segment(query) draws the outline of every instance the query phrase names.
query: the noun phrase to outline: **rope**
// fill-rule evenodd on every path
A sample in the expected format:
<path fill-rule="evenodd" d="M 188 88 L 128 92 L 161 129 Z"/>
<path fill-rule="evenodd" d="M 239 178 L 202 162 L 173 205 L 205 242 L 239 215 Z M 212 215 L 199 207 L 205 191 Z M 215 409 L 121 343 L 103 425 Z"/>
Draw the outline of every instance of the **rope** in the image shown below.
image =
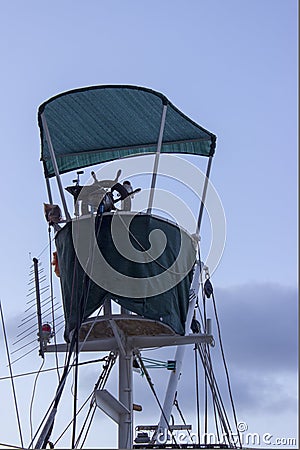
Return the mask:
<path fill-rule="evenodd" d="M 215 299 L 213 291 L 212 293 L 213 305 L 216 319 L 218 334 L 221 352 L 227 381 L 228 388 L 234 419 L 235 424 L 238 436 L 240 447 L 242 449 L 242 445 L 240 433 L 238 429 L 238 425 L 235 407 L 233 399 L 232 391 L 231 386 L 229 374 L 227 365 L 222 341 L 220 325 L 217 312 Z"/>
<path fill-rule="evenodd" d="M 228 439 L 228 443 L 230 440 L 230 434 L 228 430 L 228 418 L 226 414 L 227 413 L 224 413 L 220 404 L 223 405 L 223 403 L 221 399 L 217 394 L 215 389 L 216 383 L 215 384 L 215 379 L 212 373 L 209 373 L 207 360 L 206 360 L 204 355 L 205 355 L 203 348 L 198 344 L 197 345 L 198 350 L 204 369 L 205 373 L 205 377 L 210 386 L 211 391 L 212 393 L 213 399 L 216 403 L 220 419 L 222 421 L 223 427 L 223 428 Z M 203 436 L 207 437 L 207 433 Z M 209 377 L 211 374 L 212 378 Z M 219 389 L 217 392 L 219 393 Z"/>
<path fill-rule="evenodd" d="M 24 447 L 20 419 L 18 406 L 16 393 L 13 376 L 10 359 L 8 343 L 3 313 L 1 301 L 0 302 L 0 309 L 1 317 L 3 332 L 5 343 L 7 357 L 8 361 L 11 383 L 13 394 L 15 408 L 20 439 L 21 445 L 21 447 Z"/>
<path fill-rule="evenodd" d="M 177 410 L 182 420 L 184 425 L 186 425 L 186 422 L 182 412 L 180 408 L 179 407 L 178 401 L 177 398 L 177 392 L 176 390 L 174 401 L 173 403 Z M 192 437 L 190 431 L 191 430 L 187 430 L 188 433 L 191 440 L 192 443 Z"/>
<path fill-rule="evenodd" d="M 217 422 L 216 412 L 218 411 L 219 417 L 224 431 L 228 438 L 228 442 L 230 442 L 231 431 L 229 421 L 225 409 L 214 373 L 211 359 L 209 346 L 206 344 L 201 345 L 197 344 L 196 347 L 201 358 L 205 376 L 204 381 L 204 388 L 205 392 L 204 401 L 205 412 L 204 417 L 204 428 L 205 444 L 207 444 L 208 416 L 208 406 L 207 389 L 209 384 L 212 397 L 216 428 L 216 432 L 219 440 L 219 432 Z M 203 283 L 203 275 L 201 270 L 201 289 L 202 293 L 203 317 L 198 303 L 197 308 L 199 312 L 204 331 L 206 328 L 206 293 L 205 286 Z M 200 244 L 198 245 L 199 258 L 201 262 Z M 198 430 L 198 438 L 200 444 L 200 430 Z M 197 365 L 197 357 L 195 352 L 195 365 Z M 199 407 L 197 404 L 197 414 L 199 414 Z M 198 422 L 200 425 L 200 417 Z M 197 384 L 195 389 L 198 389 Z"/>
<path fill-rule="evenodd" d="M 76 335 L 76 346 L 75 355 L 76 353 L 75 362 L 75 373 L 74 388 L 74 392 L 73 413 L 73 425 L 71 449 L 75 448 L 75 438 L 76 428 L 77 408 L 77 403 L 78 383 L 78 368 L 79 348 L 79 323 L 77 324 Z M 78 318 L 78 323 L 79 321 L 79 316 Z"/>
<path fill-rule="evenodd" d="M 104 389 L 106 383 L 108 379 L 110 373 L 116 361 L 117 355 L 112 351 L 107 358 L 107 362 L 95 385 L 93 393 L 97 389 Z M 90 405 L 90 407 L 85 420 L 82 427 L 75 444 L 75 448 L 78 448 L 80 439 L 83 433 L 88 420 L 89 415 L 92 413 L 86 432 L 82 442 L 81 447 L 82 448 L 87 438 L 96 410 L 96 406 L 94 398 Z"/>

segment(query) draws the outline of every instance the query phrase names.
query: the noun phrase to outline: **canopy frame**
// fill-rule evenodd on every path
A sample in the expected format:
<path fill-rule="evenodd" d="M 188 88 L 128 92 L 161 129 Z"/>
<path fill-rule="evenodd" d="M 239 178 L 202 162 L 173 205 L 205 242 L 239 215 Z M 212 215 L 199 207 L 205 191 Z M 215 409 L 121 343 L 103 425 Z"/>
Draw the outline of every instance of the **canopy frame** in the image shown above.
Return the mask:
<path fill-rule="evenodd" d="M 159 160 L 163 138 L 167 109 L 167 104 L 163 104 L 163 108 L 161 122 L 159 136 L 158 141 L 153 170 L 151 185 L 150 191 L 149 202 L 147 212 L 149 214 L 151 214 L 152 206 L 153 206 L 154 192 L 156 183 L 157 175 Z"/>
<path fill-rule="evenodd" d="M 48 127 L 47 121 L 44 113 L 42 113 L 41 115 L 41 119 L 45 131 L 45 135 L 48 145 L 52 162 L 54 169 L 56 179 L 64 210 L 67 222 L 71 220 L 71 217 L 68 210 L 67 204 L 63 187 L 60 175 L 54 150 Z M 49 182 L 47 182 L 47 189 L 50 203 L 52 203 L 52 194 Z"/>
<path fill-rule="evenodd" d="M 177 108 L 161 93 L 144 87 L 129 85 L 102 85 L 76 89 L 61 93 L 49 99 L 39 107 L 38 116 L 41 138 L 42 153 L 41 158 L 43 162 L 49 202 L 53 203 L 50 181 L 51 177 L 55 176 L 65 215 L 67 221 L 71 220 L 60 175 L 73 170 L 116 159 L 146 154 L 155 154 L 148 204 L 147 214 L 152 213 L 159 162 L 161 153 L 190 153 L 209 157 L 196 229 L 196 234 L 199 236 L 211 165 L 216 143 L 216 136 L 196 123 Z M 155 152 L 155 138 L 153 133 L 158 122 L 158 110 L 159 102 L 163 106 L 160 119 L 160 128 Z M 133 135 L 141 128 L 141 141 Z M 93 133 L 93 125 L 97 128 L 91 142 L 89 133 Z M 133 126 L 133 134 L 130 127 L 127 133 L 125 124 L 129 123 Z M 78 133 L 78 143 L 75 129 L 78 124 L 80 129 Z M 121 132 L 114 137 L 114 132 L 119 132 L 119 125 L 123 127 Z M 106 119 L 107 114 L 111 114 L 110 118 Z M 126 140 L 120 139 L 121 134 Z M 146 136 L 150 137 L 147 142 Z"/>

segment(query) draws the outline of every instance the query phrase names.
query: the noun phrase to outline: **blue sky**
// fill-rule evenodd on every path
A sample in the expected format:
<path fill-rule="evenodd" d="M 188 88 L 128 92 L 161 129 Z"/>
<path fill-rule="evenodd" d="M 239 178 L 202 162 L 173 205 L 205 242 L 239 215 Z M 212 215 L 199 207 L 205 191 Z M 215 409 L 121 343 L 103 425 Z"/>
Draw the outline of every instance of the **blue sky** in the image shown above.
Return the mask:
<path fill-rule="evenodd" d="M 48 2 L 12 0 L 0 4 L 1 88 L 1 146 L 2 168 L 0 182 L 3 199 L 1 211 L 1 235 L 2 263 L 0 296 L 7 321 L 10 340 L 14 340 L 15 325 L 25 308 L 30 257 L 39 254 L 47 244 L 47 228 L 43 215 L 43 203 L 47 198 L 41 163 L 37 111 L 40 104 L 57 93 L 78 87 L 100 84 L 137 84 L 162 92 L 180 109 L 194 120 L 217 135 L 217 149 L 213 164 L 211 179 L 222 201 L 227 221 L 227 240 L 222 260 L 214 276 L 214 285 L 226 302 L 227 308 L 222 304 L 223 325 L 236 388 L 237 407 L 255 432 L 258 428 L 284 437 L 295 437 L 297 433 L 295 404 L 297 361 L 296 355 L 297 273 L 297 192 L 298 56 L 297 2 L 293 0 L 210 1 L 206 0 L 126 1 L 56 1 Z M 1 418 L 7 424 L 0 433 L 0 442 L 17 443 L 17 430 L 13 413 Z M 16 372 L 40 365 L 38 357 L 34 355 L 17 367 Z M 267 407 L 269 399 L 277 394 L 283 412 L 279 418 L 278 408 Z M 240 337 L 244 332 L 248 357 L 242 358 Z M 12 406 L 12 398 L 7 385 L 0 385 L 0 390 Z M 1 351 L 0 376 L 6 376 L 5 352 Z M 19 386 L 30 399 L 32 380 Z M 260 417 L 255 407 L 246 409 L 247 404 L 258 404 L 258 396 L 262 404 Z M 247 381 L 243 374 L 249 371 L 248 396 L 243 395 Z M 269 393 L 257 381 L 263 377 Z M 267 359 L 269 367 L 260 364 Z M 261 336 L 259 342 L 250 337 Z M 290 401 L 284 410 L 287 396 Z M 268 346 L 260 345 L 267 339 Z M 28 412 L 28 401 L 23 414 Z M 23 427 L 28 431 L 28 422 Z"/>

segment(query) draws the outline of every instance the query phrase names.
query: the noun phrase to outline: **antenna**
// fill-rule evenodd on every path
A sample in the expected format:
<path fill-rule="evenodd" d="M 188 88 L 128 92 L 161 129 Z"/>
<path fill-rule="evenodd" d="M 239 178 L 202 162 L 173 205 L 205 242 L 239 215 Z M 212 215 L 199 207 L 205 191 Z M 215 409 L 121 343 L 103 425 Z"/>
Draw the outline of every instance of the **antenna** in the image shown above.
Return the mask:
<path fill-rule="evenodd" d="M 40 349 L 39 352 L 40 356 L 44 359 L 44 347 L 42 339 L 42 332 L 43 334 L 42 327 L 42 322 L 41 305 L 40 296 L 39 281 L 38 264 L 38 260 L 37 258 L 33 258 L 34 270 L 35 281 L 36 299 L 37 312 L 38 324 L 38 332 Z"/>

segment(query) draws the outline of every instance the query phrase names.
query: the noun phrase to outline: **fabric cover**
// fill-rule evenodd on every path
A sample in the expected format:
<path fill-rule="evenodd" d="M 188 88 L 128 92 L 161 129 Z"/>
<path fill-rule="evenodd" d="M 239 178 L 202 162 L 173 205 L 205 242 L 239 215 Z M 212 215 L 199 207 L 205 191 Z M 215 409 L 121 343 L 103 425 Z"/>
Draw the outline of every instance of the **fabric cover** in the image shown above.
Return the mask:
<path fill-rule="evenodd" d="M 146 318 L 160 321 L 168 325 L 178 334 L 184 334 L 184 329 L 189 299 L 189 293 L 196 253 L 194 242 L 190 235 L 171 222 L 154 216 L 141 213 L 134 216 L 130 213 L 123 213 L 117 225 L 119 233 L 129 233 L 132 246 L 141 253 L 141 258 L 145 257 L 145 262 L 135 262 L 121 255 L 116 248 L 111 231 L 114 213 L 105 213 L 100 220 L 98 230 L 95 235 L 95 222 L 92 217 L 82 218 L 66 224 L 55 236 L 63 300 L 65 319 L 65 339 L 69 341 L 69 334 L 73 330 L 102 305 L 107 297 L 112 299 L 127 309 Z M 86 274 L 75 252 L 74 243 L 80 239 L 86 248 L 86 256 L 84 266 L 91 267 L 100 278 L 103 271 L 103 265 L 97 263 L 88 230 L 92 230 L 97 240 L 97 244 L 101 253 L 109 264 L 119 273 L 124 274 L 131 278 L 148 278 L 141 289 L 135 294 L 135 298 L 131 298 L 125 295 L 116 295 L 108 290 L 107 286 L 101 287 Z M 155 260 L 147 259 L 147 251 L 150 246 L 149 235 L 151 231 L 159 229 L 166 235 L 166 245 L 163 252 Z M 175 261 L 175 267 L 168 276 L 173 285 L 170 289 L 156 295 L 147 296 L 147 292 L 154 293 L 153 289 L 160 288 L 160 285 L 155 285 L 154 277 L 172 266 Z M 154 236 L 153 232 L 150 239 L 153 248 L 162 244 L 160 234 Z M 176 262 L 180 249 L 182 253 Z M 114 280 L 102 280 L 106 283 Z"/>

